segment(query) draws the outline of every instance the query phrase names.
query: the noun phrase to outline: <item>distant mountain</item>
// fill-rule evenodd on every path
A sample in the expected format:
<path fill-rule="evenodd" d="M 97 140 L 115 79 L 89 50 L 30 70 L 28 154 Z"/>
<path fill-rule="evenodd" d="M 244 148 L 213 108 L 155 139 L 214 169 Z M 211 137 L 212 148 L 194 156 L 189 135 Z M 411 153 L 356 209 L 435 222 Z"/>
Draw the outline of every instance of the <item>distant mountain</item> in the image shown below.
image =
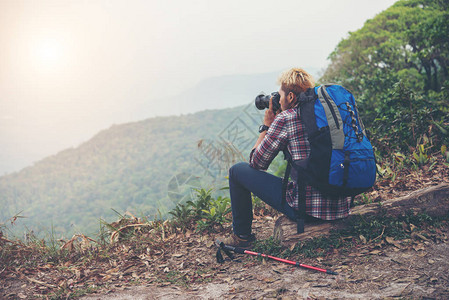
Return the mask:
<path fill-rule="evenodd" d="M 19 212 L 28 218 L 19 220 L 15 232 L 22 232 L 25 227 L 41 235 L 52 231 L 58 235 L 63 234 L 67 237 L 78 231 L 89 233 L 98 231 L 100 218 L 113 221 L 117 216 L 113 209 L 121 213 L 129 211 L 136 215 L 153 217 L 158 214 L 164 215 L 179 202 L 188 200 L 194 192 L 194 188 L 222 187 L 228 184 L 225 179 L 229 166 L 238 161 L 246 160 L 258 135 L 257 129 L 262 120 L 263 112 L 258 111 L 251 102 L 248 105 L 231 109 L 211 110 L 175 117 L 160 117 L 114 126 L 99 133 L 90 140 L 76 148 L 71 148 L 37 162 L 34 166 L 26 168 L 19 172 L 0 177 L 0 224 Z"/>
<path fill-rule="evenodd" d="M 179 95 L 157 99 L 147 99 L 143 101 L 128 99 L 124 105 L 114 113 L 108 112 L 104 114 L 100 114 L 95 117 L 85 118 L 82 122 L 74 123 L 69 126 L 55 126 L 51 128 L 51 137 L 39 134 L 39 130 L 44 130 L 46 120 L 42 118 L 35 118 L 39 124 L 28 124 L 23 119 L 19 125 L 15 125 L 0 118 L 0 138 L 1 142 L 0 153 L 0 175 L 19 170 L 47 156 L 67 147 L 78 145 L 92 137 L 94 133 L 113 124 L 138 121 L 158 116 L 184 115 L 206 110 L 221 109 L 245 105 L 251 102 L 259 92 L 263 91 L 269 93 L 278 89 L 276 81 L 282 70 L 278 71 L 260 74 L 251 74 L 243 75 L 239 74 L 220 76 L 205 79 Z M 305 68 L 315 76 L 319 71 L 315 68 Z M 170 91 L 161 91 L 161 94 L 171 94 Z M 31 137 L 31 132 L 36 132 Z"/>
<path fill-rule="evenodd" d="M 157 101 L 157 106 L 149 104 L 149 102 L 138 103 L 134 115 L 146 118 L 149 116 L 166 115 L 169 110 L 174 115 L 179 115 L 196 112 L 208 109 L 221 109 L 245 105 L 250 102 L 262 91 L 266 93 L 270 93 L 278 90 L 277 79 L 283 70 L 279 71 L 259 74 L 249 74 L 245 75 L 239 74 L 218 76 L 209 78 L 203 80 L 193 87 L 178 95 L 171 97 L 163 98 Z M 319 69 L 315 68 L 305 68 L 317 79 Z"/>
<path fill-rule="evenodd" d="M 236 161 L 246 160 L 257 137 L 257 128 L 262 123 L 263 113 L 254 107 L 253 99 L 262 89 L 267 93 L 277 90 L 276 79 L 280 72 L 266 74 L 221 76 L 205 80 L 183 94 L 158 101 L 155 107 L 142 102 L 134 116 L 145 120 L 113 126 L 100 132 L 88 141 L 75 148 L 70 148 L 48 157 L 18 172 L 0 177 L 0 224 L 19 212 L 28 218 L 19 221 L 16 233 L 28 228 L 40 233 L 49 231 L 52 226 L 54 232 L 68 236 L 76 231 L 89 232 L 97 231 L 100 218 L 111 220 L 116 218 L 115 210 L 121 213 L 128 211 L 138 215 L 154 216 L 158 214 L 164 215 L 179 202 L 192 197 L 194 187 L 222 187 L 227 184 L 225 178 L 229 166 Z M 178 116 L 146 118 L 164 108 L 172 108 L 173 114 L 182 114 Z"/>

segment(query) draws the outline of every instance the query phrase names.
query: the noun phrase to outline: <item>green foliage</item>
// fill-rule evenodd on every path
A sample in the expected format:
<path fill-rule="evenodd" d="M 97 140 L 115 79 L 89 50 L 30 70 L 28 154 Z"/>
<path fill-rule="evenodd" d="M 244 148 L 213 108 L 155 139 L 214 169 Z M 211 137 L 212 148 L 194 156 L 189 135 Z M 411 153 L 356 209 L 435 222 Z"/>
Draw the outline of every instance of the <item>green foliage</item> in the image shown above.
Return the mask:
<path fill-rule="evenodd" d="M 38 162 L 33 166 L 19 172 L 0 177 L 0 223 L 19 211 L 23 211 L 22 215 L 27 217 L 12 229 L 16 236 L 22 236 L 27 227 L 41 237 L 54 224 L 53 230 L 58 237 L 69 237 L 79 232 L 91 235 L 97 231 L 99 217 L 109 223 L 115 220 L 116 216 L 111 207 L 122 213 L 128 212 L 152 217 L 160 211 L 163 218 L 169 217 L 168 212 L 180 202 L 178 198 L 184 196 L 183 192 L 190 193 L 192 188 L 204 186 L 213 187 L 222 186 L 226 170 L 215 168 L 217 158 L 209 157 L 204 148 L 198 149 L 198 140 L 211 140 L 210 148 L 217 147 L 214 141 L 235 116 L 242 114 L 242 119 L 248 124 L 253 121 L 243 113 L 244 107 L 229 109 L 208 111 L 176 117 L 158 117 L 137 122 L 113 126 L 99 133 L 90 140 L 76 148 L 66 150 Z M 190 174 L 195 182 L 180 182 L 178 174 Z M 250 149 L 240 149 L 244 158 L 248 156 Z M 241 139 L 255 137 L 241 135 Z"/>
<path fill-rule="evenodd" d="M 184 231 L 190 228 L 194 223 L 196 226 L 196 231 L 206 231 L 213 232 L 223 228 L 223 224 L 230 221 L 229 214 L 231 212 L 230 199 L 227 197 L 218 196 L 215 200 L 212 196 L 212 189 L 207 190 L 203 189 L 196 189 L 196 201 L 187 201 L 186 205 L 182 204 L 178 204 L 173 210 L 169 212 L 172 216 L 172 221 L 175 226 L 182 229 Z"/>
<path fill-rule="evenodd" d="M 365 193 L 363 193 L 355 199 L 358 199 L 354 201 L 355 205 L 362 205 L 369 204 L 373 202 L 373 199 L 369 199 L 371 198 Z"/>
<path fill-rule="evenodd" d="M 410 237 L 410 232 L 406 230 L 406 225 L 412 224 L 421 227 L 436 225 L 440 220 L 440 218 L 433 218 L 428 215 L 423 213 L 415 214 L 411 212 L 408 212 L 403 215 L 397 217 L 384 215 L 367 217 L 360 216 L 351 220 L 351 229 L 341 232 L 344 234 L 350 234 L 356 237 L 362 235 L 368 240 L 372 241 L 383 236 L 393 237 L 395 239 L 404 239 Z"/>
<path fill-rule="evenodd" d="M 391 7 L 366 22 L 360 30 L 350 33 L 349 37 L 341 41 L 330 56 L 331 62 L 323 77 L 326 81 L 336 79 L 359 95 L 364 94 L 364 90 L 370 92 L 365 95 L 370 95 L 375 99 L 363 98 L 371 106 L 379 94 L 384 94 L 383 89 L 406 77 L 408 88 L 422 88 L 426 91 L 439 91 L 444 82 L 448 79 L 447 69 L 448 65 L 449 42 L 447 38 L 449 27 L 447 3 L 443 1 L 413 0 L 397 2 Z"/>
<path fill-rule="evenodd" d="M 197 231 L 215 231 L 217 226 L 221 229 L 223 228 L 223 224 L 230 221 L 230 219 L 227 215 L 231 212 L 230 199 L 227 197 L 219 197 L 210 203 L 210 209 L 206 210 L 206 209 L 202 210 L 202 214 L 201 219 L 197 221 Z"/>
<path fill-rule="evenodd" d="M 428 143 L 432 145 L 440 145 L 447 141 L 447 133 L 443 127 L 444 125 L 434 125 L 439 123 L 444 124 L 448 121 L 447 116 L 442 109 L 448 105 L 437 101 L 430 101 L 425 97 L 419 95 L 405 87 L 402 82 L 395 84 L 390 98 L 384 101 L 379 101 L 376 111 L 379 117 L 373 120 L 371 127 L 371 131 L 374 136 L 373 142 L 377 149 L 385 153 L 396 151 L 406 152 L 413 148 L 419 143 Z"/>
<path fill-rule="evenodd" d="M 211 205 L 212 199 L 212 189 L 207 190 L 203 189 L 196 189 L 196 197 L 197 197 L 195 201 L 187 201 L 187 203 L 191 208 L 192 212 L 195 217 L 199 217 L 202 216 L 204 210 L 208 210 Z"/>
<path fill-rule="evenodd" d="M 184 204 L 178 203 L 176 207 L 171 211 L 168 213 L 172 215 L 174 223 L 175 226 L 180 228 L 184 230 L 188 228 L 192 220 L 192 209 L 186 205 Z"/>
<path fill-rule="evenodd" d="M 384 214 L 366 217 L 362 216 L 353 217 L 348 225 L 348 229 L 336 231 L 332 231 L 329 236 L 320 237 L 296 244 L 292 251 L 286 254 L 297 253 L 309 257 L 318 257 L 332 254 L 334 250 L 344 251 L 361 243 L 377 243 L 387 236 L 397 240 L 410 238 L 412 230 L 408 227 L 412 225 L 418 230 L 434 226 L 439 226 L 443 220 L 449 220 L 449 215 L 433 218 L 428 215 L 423 213 L 415 214 L 409 211 L 403 215 L 396 217 L 392 216 L 388 216 Z"/>
<path fill-rule="evenodd" d="M 320 237 L 312 239 L 303 243 L 299 242 L 295 247 L 292 252 L 295 253 L 299 253 L 307 257 L 313 257 L 311 258 L 317 257 L 324 256 L 329 253 L 334 249 L 345 247 L 350 247 L 352 244 L 350 240 L 344 238 L 338 234 L 332 234 L 327 237 Z"/>
<path fill-rule="evenodd" d="M 376 153 L 376 157 L 377 161 L 381 161 L 383 164 L 377 164 L 377 170 L 379 174 L 383 177 L 392 181 L 395 181 L 398 174 L 402 169 L 407 168 L 409 161 L 408 157 L 400 152 L 396 152 L 385 158 L 380 157 L 380 153 Z"/>
<path fill-rule="evenodd" d="M 257 210 L 263 207 L 265 207 L 265 202 L 262 201 L 259 197 L 252 195 L 252 199 L 253 207 L 254 210 Z"/>
<path fill-rule="evenodd" d="M 398 151 L 407 153 L 425 139 L 429 140 L 429 146 L 438 148 L 448 142 L 449 110 L 448 94 L 449 78 L 449 14 L 447 1 L 406 0 L 398 2 L 366 23 L 361 29 L 351 33 L 339 43 L 330 57 L 331 62 L 320 81 L 325 82 L 338 82 L 353 91 L 358 101 L 361 115 L 372 135 L 373 143 L 382 156 Z M 420 156 L 421 162 L 425 160 L 424 156 Z"/>
<path fill-rule="evenodd" d="M 441 146 L 441 153 L 446 161 L 447 162 L 449 163 L 449 151 L 447 151 L 447 147 L 448 146 L 445 145 Z"/>
<path fill-rule="evenodd" d="M 284 249 L 281 245 L 280 242 L 272 237 L 267 238 L 269 239 L 261 240 L 256 240 L 254 243 L 253 247 L 253 251 L 270 255 L 275 256 L 283 256 L 284 254 Z"/>
<path fill-rule="evenodd" d="M 416 161 L 416 163 L 419 165 L 417 166 L 422 166 L 428 163 L 430 159 L 429 154 L 428 156 L 427 151 L 422 143 L 421 145 L 418 145 L 418 150 L 413 153 L 413 156 Z"/>

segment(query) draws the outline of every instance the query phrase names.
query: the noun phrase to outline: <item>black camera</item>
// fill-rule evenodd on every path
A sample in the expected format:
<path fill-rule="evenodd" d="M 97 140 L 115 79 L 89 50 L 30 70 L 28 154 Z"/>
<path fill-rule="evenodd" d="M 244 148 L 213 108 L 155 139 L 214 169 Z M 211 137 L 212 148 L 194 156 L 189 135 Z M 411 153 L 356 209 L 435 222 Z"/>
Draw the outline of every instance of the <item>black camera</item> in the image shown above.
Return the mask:
<path fill-rule="evenodd" d="M 263 93 L 259 94 L 255 99 L 255 104 L 256 108 L 260 110 L 267 109 L 269 108 L 269 102 L 271 97 L 273 97 L 272 103 L 273 105 L 273 111 L 276 112 L 280 109 L 280 95 L 278 92 L 274 92 L 270 94 L 272 95 L 267 95 Z"/>

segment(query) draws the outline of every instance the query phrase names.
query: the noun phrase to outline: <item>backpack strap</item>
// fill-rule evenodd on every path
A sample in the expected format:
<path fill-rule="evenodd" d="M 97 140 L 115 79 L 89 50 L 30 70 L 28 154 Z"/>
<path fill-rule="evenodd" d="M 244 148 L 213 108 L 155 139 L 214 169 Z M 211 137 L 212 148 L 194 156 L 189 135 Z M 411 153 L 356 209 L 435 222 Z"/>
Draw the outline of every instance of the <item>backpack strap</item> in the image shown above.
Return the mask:
<path fill-rule="evenodd" d="M 344 145 L 345 137 L 343 129 L 343 123 L 337 106 L 330 96 L 326 90 L 326 87 L 323 85 L 318 88 L 317 94 L 318 92 L 318 97 L 324 109 L 328 123 L 331 134 L 332 145 L 332 149 L 343 149 Z"/>
<path fill-rule="evenodd" d="M 304 92 L 303 92 L 298 95 L 298 104 L 296 108 L 298 119 L 302 118 L 305 130 L 309 136 L 318 131 L 315 120 L 314 103 L 317 98 L 314 88 L 310 88 Z M 306 178 L 301 177 L 299 172 L 297 172 L 298 205 L 298 209 L 296 212 L 297 233 L 304 233 L 304 226 L 306 215 Z M 285 160 L 287 160 L 287 166 L 283 181 L 283 191 L 282 200 L 284 205 L 286 199 L 286 192 L 289 178 L 292 166 L 294 169 L 295 167 L 292 156 L 287 149 L 283 150 Z"/>
<path fill-rule="evenodd" d="M 305 180 L 299 178 L 299 173 L 298 175 L 297 181 L 298 197 L 298 209 L 296 212 L 297 232 L 298 234 L 304 232 L 304 226 L 306 215 L 306 189 Z M 286 195 L 287 187 L 293 163 L 292 157 L 288 150 L 284 148 L 283 152 L 284 154 L 284 159 L 287 160 L 287 165 L 283 180 L 282 193 L 282 204 L 286 203 Z"/>
<path fill-rule="evenodd" d="M 291 161 L 291 156 L 287 149 L 285 149 L 283 150 L 284 156 L 284 160 L 288 161 L 287 162 L 287 166 L 284 175 L 282 187 L 282 203 L 283 205 L 286 201 L 286 196 L 287 188 L 291 171 L 292 166 Z"/>

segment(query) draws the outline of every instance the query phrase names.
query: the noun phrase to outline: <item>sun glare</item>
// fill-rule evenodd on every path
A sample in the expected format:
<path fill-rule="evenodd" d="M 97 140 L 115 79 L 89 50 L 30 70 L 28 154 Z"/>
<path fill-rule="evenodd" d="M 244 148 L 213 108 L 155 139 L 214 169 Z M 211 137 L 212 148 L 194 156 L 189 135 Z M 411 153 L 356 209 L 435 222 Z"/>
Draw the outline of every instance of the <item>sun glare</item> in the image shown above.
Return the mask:
<path fill-rule="evenodd" d="M 62 53 L 62 49 L 60 44 L 56 41 L 52 40 L 46 40 L 48 41 L 43 41 L 38 47 L 38 54 L 41 59 L 45 61 L 54 61 L 60 59 Z"/>
<path fill-rule="evenodd" d="M 37 41 L 34 47 L 34 55 L 37 63 L 40 69 L 48 69 L 46 70 L 57 68 L 62 62 L 64 51 L 62 44 L 58 40 L 54 39 L 47 39 L 43 40 Z"/>

